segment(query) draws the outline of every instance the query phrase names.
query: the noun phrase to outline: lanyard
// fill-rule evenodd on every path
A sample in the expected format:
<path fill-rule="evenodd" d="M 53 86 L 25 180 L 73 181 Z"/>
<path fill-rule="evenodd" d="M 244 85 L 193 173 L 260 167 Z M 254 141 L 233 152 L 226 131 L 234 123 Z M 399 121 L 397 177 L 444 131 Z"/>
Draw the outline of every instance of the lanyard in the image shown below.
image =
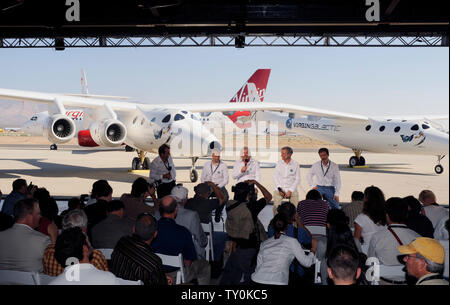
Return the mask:
<path fill-rule="evenodd" d="M 211 176 L 213 176 L 215 172 L 216 172 L 220 165 L 220 162 L 222 161 L 219 160 L 218 164 L 214 171 L 212 169 L 212 160 L 210 165 L 211 171 Z"/>
<path fill-rule="evenodd" d="M 331 166 L 331 165 L 330 161 L 329 161 L 327 169 L 325 172 L 324 174 L 324 172 L 323 165 L 321 161 L 321 167 L 323 175 L 323 177 L 325 177 L 329 170 Z"/>
<path fill-rule="evenodd" d="M 163 163 L 166 169 L 170 172 L 169 167 L 170 169 L 170 164 L 168 159 L 167 161 L 167 165 L 166 162 L 163 161 Z"/>

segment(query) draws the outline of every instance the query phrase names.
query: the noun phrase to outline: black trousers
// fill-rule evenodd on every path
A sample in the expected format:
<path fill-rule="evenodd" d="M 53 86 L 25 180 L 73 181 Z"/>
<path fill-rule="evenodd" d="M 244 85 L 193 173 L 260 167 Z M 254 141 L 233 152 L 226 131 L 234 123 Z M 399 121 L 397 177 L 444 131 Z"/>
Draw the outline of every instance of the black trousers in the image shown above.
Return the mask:
<path fill-rule="evenodd" d="M 173 182 L 166 183 L 162 183 L 158 185 L 157 190 L 157 195 L 158 199 L 160 199 L 166 196 L 171 194 L 172 189 L 175 187 L 176 183 L 175 181 L 171 181 Z"/>

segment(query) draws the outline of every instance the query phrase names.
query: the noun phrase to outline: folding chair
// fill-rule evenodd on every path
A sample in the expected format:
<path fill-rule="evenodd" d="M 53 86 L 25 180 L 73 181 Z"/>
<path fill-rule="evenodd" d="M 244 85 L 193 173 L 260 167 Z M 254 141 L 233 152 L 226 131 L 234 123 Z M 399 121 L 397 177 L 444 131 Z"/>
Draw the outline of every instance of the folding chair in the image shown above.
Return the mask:
<path fill-rule="evenodd" d="M 201 223 L 202 228 L 205 233 L 207 234 L 208 241 L 205 251 L 206 249 L 206 260 L 209 261 L 214 261 L 213 233 L 213 225 L 212 220 L 211 222 L 207 224 Z"/>
<path fill-rule="evenodd" d="M 127 280 L 120 278 L 118 279 L 121 285 L 143 285 L 143 282 L 140 280 L 135 281 L 131 280 Z"/>
<path fill-rule="evenodd" d="M 406 275 L 404 271 L 403 272 L 404 265 L 399 265 L 391 266 L 383 265 L 379 265 L 379 272 L 380 270 L 379 277 L 380 279 L 393 284 L 406 284 Z M 380 285 L 379 280 L 375 279 L 373 280 L 372 281 L 372 285 Z"/>
<path fill-rule="evenodd" d="M 37 285 L 47 285 L 53 280 L 57 277 L 53 276 L 50 276 L 46 274 L 42 273 L 36 273 L 36 280 L 35 280 Z"/>
<path fill-rule="evenodd" d="M 37 285 L 36 279 L 37 277 L 37 273 L 35 272 L 30 272 L 11 270 L 0 270 L 0 285 Z"/>
<path fill-rule="evenodd" d="M 111 260 L 111 256 L 114 249 L 102 248 L 98 249 L 95 249 L 101 251 L 104 256 L 105 256 L 106 260 Z"/>
<path fill-rule="evenodd" d="M 184 266 L 183 257 L 181 253 L 180 254 L 175 256 L 167 255 L 159 253 L 154 253 L 157 255 L 161 258 L 162 262 L 163 265 L 180 268 L 177 272 L 176 280 L 176 284 L 186 283 L 185 282 L 185 273 Z"/>

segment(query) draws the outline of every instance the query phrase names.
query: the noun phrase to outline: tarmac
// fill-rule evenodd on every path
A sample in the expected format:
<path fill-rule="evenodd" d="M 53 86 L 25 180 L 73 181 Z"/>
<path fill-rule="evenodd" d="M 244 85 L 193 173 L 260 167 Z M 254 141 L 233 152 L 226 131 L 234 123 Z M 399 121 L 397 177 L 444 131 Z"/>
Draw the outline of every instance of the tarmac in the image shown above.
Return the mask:
<path fill-rule="evenodd" d="M 6 196 L 11 190 L 13 181 L 18 178 L 23 178 L 37 186 L 47 188 L 53 196 L 76 196 L 89 193 L 93 182 L 99 179 L 105 179 L 109 181 L 114 191 L 113 196 L 118 197 L 131 191 L 131 184 L 139 176 L 148 177 L 148 170 L 137 173 L 130 172 L 132 158 L 136 156 L 136 152 L 125 152 L 123 148 L 103 150 L 81 148 L 72 144 L 59 146 L 57 151 L 49 151 L 49 145 L 39 144 L 0 144 L 0 189 Z M 384 193 L 386 198 L 397 196 L 402 197 L 410 195 L 417 197 L 421 190 L 430 189 L 436 194 L 437 202 L 445 205 L 449 205 L 449 174 L 448 157 L 441 161 L 445 171 L 440 176 L 433 171 L 438 159 L 434 156 L 404 155 L 363 153 L 369 168 L 347 168 L 348 160 L 352 155 L 352 151 L 340 148 L 332 149 L 330 151 L 330 159 L 340 165 L 342 185 L 340 197 L 341 202 L 349 202 L 351 193 L 356 190 L 364 191 L 366 187 L 373 185 L 379 187 Z M 301 171 L 300 198 L 303 199 L 310 188 L 306 180 L 306 174 L 312 164 L 319 160 L 316 148 L 294 148 L 293 158 L 300 163 Z M 261 163 L 262 184 L 272 192 L 275 188 L 273 178 L 274 167 L 279 157 L 279 152 L 272 150 L 255 156 Z M 177 183 L 181 183 L 188 188 L 190 197 L 194 195 L 193 188 L 198 183 L 191 183 L 189 179 L 189 171 L 191 167 L 191 160 L 186 158 L 174 158 L 174 162 L 177 169 Z M 221 159 L 229 166 L 230 182 L 227 188 L 232 197 L 231 187 L 234 183 L 231 174 L 234 157 L 225 156 Z M 196 165 L 200 178 L 202 166 L 209 158 L 200 158 Z M 156 155 L 149 155 L 151 161 Z"/>

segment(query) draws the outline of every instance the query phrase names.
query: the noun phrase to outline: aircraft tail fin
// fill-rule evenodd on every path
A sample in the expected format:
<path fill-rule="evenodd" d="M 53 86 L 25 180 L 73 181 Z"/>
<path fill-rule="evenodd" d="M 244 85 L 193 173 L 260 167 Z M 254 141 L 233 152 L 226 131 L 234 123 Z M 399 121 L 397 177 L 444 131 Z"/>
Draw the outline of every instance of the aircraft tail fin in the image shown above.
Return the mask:
<path fill-rule="evenodd" d="M 81 79 L 81 93 L 84 95 L 89 95 L 87 81 L 84 67 L 81 72 L 82 72 Z"/>
<path fill-rule="evenodd" d="M 232 98 L 231 97 L 230 103 L 239 102 L 263 102 L 269 77 L 271 69 L 257 69 L 254 73 L 244 84 Z"/>

